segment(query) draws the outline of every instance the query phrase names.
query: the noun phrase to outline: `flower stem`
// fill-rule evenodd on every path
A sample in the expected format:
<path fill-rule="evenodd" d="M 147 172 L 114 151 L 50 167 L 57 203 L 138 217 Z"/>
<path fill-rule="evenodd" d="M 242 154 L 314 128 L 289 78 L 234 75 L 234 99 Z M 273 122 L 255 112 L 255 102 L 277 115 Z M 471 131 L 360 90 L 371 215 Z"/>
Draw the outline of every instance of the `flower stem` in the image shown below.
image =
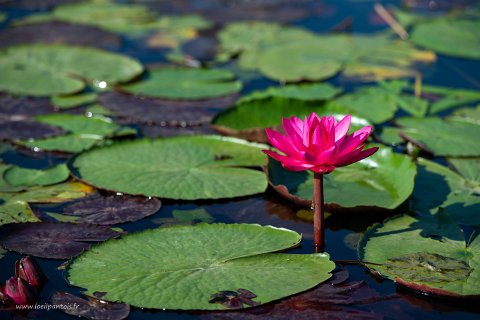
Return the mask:
<path fill-rule="evenodd" d="M 318 173 L 314 173 L 314 199 L 313 203 L 314 209 L 314 242 L 315 252 L 318 253 L 324 252 L 324 205 L 323 182 L 323 174 Z"/>

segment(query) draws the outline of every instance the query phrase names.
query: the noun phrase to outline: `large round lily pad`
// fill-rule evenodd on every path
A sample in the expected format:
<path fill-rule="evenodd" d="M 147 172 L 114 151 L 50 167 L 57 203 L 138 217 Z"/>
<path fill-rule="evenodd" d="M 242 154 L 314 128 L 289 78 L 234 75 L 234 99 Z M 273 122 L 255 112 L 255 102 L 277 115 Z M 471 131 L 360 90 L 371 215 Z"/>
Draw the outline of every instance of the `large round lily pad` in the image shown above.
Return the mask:
<path fill-rule="evenodd" d="M 435 117 L 421 119 L 415 118 L 401 118 L 395 121 L 402 127 L 402 131 L 406 139 L 411 140 L 421 148 L 440 156 L 451 156 L 455 157 L 468 156 L 480 156 L 480 148 L 476 139 L 472 138 L 480 136 L 480 125 L 475 123 L 470 123 L 462 121 L 446 120 Z"/>
<path fill-rule="evenodd" d="M 115 301 L 122 301 L 138 307 L 166 309 L 201 309 L 216 310 L 229 308 L 241 308 L 268 302 L 309 289 L 329 278 L 334 265 L 325 254 L 295 255 L 269 252 L 287 249 L 298 244 L 301 236 L 294 231 L 246 224 L 200 224 L 195 226 L 181 226 L 149 230 L 129 235 L 117 241 L 110 241 L 93 248 L 72 262 L 68 269 L 68 279 L 72 285 L 87 288 L 88 292 L 106 292 L 105 299 Z M 228 298 L 248 291 L 248 303 L 244 301 L 235 304 Z"/>
<path fill-rule="evenodd" d="M 260 150 L 266 146 L 250 144 L 242 140 L 225 138 L 217 136 L 197 136 L 193 137 L 180 137 L 161 140 L 138 140 L 130 142 L 116 144 L 110 147 L 96 149 L 79 155 L 72 163 L 73 172 L 81 179 L 100 188 L 131 194 L 186 200 L 227 198 L 249 195 L 263 192 L 267 185 L 266 179 L 262 172 L 241 167 L 250 166 L 260 166 L 265 164 L 266 159 Z"/>
<path fill-rule="evenodd" d="M 390 148 L 382 147 L 373 156 L 346 167 L 336 168 L 334 172 L 324 176 L 325 201 L 328 207 L 330 205 L 348 208 L 363 206 L 393 209 L 397 207 L 409 197 L 413 190 L 416 167 L 409 157 L 394 153 Z M 298 203 L 307 207 L 311 206 L 313 194 L 313 173 L 309 171 L 295 172 L 287 171 L 276 160 L 270 160 L 268 170 L 271 183 L 279 193 Z"/>
<path fill-rule="evenodd" d="M 417 218 L 406 215 L 399 216 L 389 219 L 382 224 L 375 225 L 366 232 L 359 246 L 359 257 L 370 268 L 390 279 L 415 290 L 434 294 L 450 296 L 479 296 L 480 262 L 480 237 L 475 237 L 466 243 L 464 234 L 459 226 L 446 214 Z"/>
<path fill-rule="evenodd" d="M 418 24 L 414 29 L 412 33 L 411 40 L 415 43 L 423 47 L 434 50 L 440 53 L 447 55 L 471 59 L 480 59 L 480 36 L 478 32 L 480 28 L 480 22 L 477 20 L 463 20 L 439 19 Z"/>
<path fill-rule="evenodd" d="M 2 71 L 2 77 L 0 77 L 0 90 L 6 91 L 16 94 L 42 96 L 74 93 L 82 90 L 85 86 L 87 81 L 106 81 L 108 85 L 128 81 L 142 73 L 143 67 L 139 62 L 129 57 L 92 48 L 78 47 L 59 45 L 47 45 L 38 44 L 10 47 L 0 52 L 0 67 Z"/>
<path fill-rule="evenodd" d="M 132 93 L 152 97 L 175 99 L 203 99 L 228 95 L 240 91 L 242 87 L 241 82 L 234 80 L 234 74 L 228 70 L 214 69 L 194 69 L 169 67 L 167 68 L 162 68 L 150 71 L 149 76 L 146 80 L 133 84 L 124 87 L 124 89 Z"/>

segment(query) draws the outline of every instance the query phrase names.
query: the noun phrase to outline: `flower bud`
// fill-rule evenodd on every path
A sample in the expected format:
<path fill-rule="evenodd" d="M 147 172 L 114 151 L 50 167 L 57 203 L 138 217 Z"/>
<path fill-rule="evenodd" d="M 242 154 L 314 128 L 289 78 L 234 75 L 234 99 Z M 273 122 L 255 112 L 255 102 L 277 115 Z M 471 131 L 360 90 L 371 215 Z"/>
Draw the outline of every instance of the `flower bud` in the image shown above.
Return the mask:
<path fill-rule="evenodd" d="M 4 298 L 8 298 L 12 300 L 15 304 L 20 305 L 24 305 L 33 304 L 36 302 L 37 298 L 36 294 L 32 287 L 24 280 L 20 278 L 11 277 L 7 282 L 4 289 Z"/>
<path fill-rule="evenodd" d="M 34 288 L 38 292 L 40 292 L 47 279 L 45 275 L 41 269 L 35 261 L 31 258 L 27 256 L 23 258 L 19 261 L 16 261 L 15 268 L 15 275 L 20 278 L 24 280 Z"/>

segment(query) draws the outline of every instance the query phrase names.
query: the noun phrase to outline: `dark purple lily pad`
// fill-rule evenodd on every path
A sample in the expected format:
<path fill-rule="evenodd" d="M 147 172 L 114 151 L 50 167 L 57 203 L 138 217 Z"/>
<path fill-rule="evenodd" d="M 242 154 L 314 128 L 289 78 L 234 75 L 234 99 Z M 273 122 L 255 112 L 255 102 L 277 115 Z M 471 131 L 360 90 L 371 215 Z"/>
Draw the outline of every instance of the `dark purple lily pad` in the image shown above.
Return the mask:
<path fill-rule="evenodd" d="M 134 123 L 155 123 L 164 126 L 197 126 L 203 123 L 209 123 L 217 111 L 212 109 L 227 107 L 234 104 L 238 96 L 237 94 L 227 96 L 218 98 L 201 100 L 173 100 L 146 98 L 116 91 L 111 91 L 100 96 L 99 103 L 110 110 L 116 115 Z"/>
<path fill-rule="evenodd" d="M 71 308 L 61 310 L 67 314 L 88 319 L 117 320 L 119 320 L 127 318 L 130 312 L 130 306 L 127 304 L 109 302 L 92 297 L 86 296 L 87 299 L 82 298 L 66 292 L 55 292 L 50 300 L 53 305 L 68 305 L 73 307 Z"/>
<path fill-rule="evenodd" d="M 15 140 L 38 139 L 45 138 L 65 134 L 64 130 L 60 128 L 41 123 L 31 120 L 21 120 L 17 121 L 7 120 L 0 120 L 0 140 Z"/>
<path fill-rule="evenodd" d="M 202 62 L 207 61 L 212 61 L 215 57 L 217 53 L 217 49 L 218 41 L 213 32 L 201 32 L 200 36 L 188 41 L 181 45 L 181 52 Z"/>
<path fill-rule="evenodd" d="M 169 137 L 183 135 L 213 134 L 216 132 L 208 125 L 192 126 L 181 127 L 183 126 L 172 126 L 150 125 L 141 125 L 141 130 L 143 135 L 151 138 L 162 137 Z"/>
<path fill-rule="evenodd" d="M 163 14 L 168 13 L 187 13 L 196 12 L 202 15 L 209 20 L 218 24 L 222 24 L 234 21 L 249 20 L 257 20 L 281 22 L 290 22 L 302 19 L 312 14 L 318 15 L 324 12 L 317 9 L 316 1 L 306 0 L 289 1 L 287 0 L 275 0 L 271 1 L 257 0 L 219 1 L 215 0 L 203 1 L 201 6 L 194 0 L 186 1 L 157 1 L 147 5 L 152 8 Z"/>
<path fill-rule="evenodd" d="M 50 9 L 58 5 L 69 3 L 78 2 L 82 0 L 33 0 L 35 1 L 29 0 L 20 0 L 10 1 L 8 0 L 0 2 L 0 8 L 6 7 L 7 8 L 12 8 L 28 10 L 45 10 Z"/>
<path fill-rule="evenodd" d="M 63 44 L 85 46 L 91 46 L 103 48 L 117 48 L 121 45 L 121 41 L 120 37 L 108 32 L 92 26 L 83 25 L 79 25 L 56 21 L 39 23 L 7 28 L 0 32 L 0 48 L 16 45 L 38 43 L 59 44 Z"/>
<path fill-rule="evenodd" d="M 22 120 L 30 118 L 32 116 L 43 114 L 53 113 L 55 109 L 48 99 L 44 98 L 24 97 L 14 96 L 2 93 L 0 93 L 0 119 L 7 120 Z"/>
<path fill-rule="evenodd" d="M 89 249 L 92 242 L 104 241 L 110 238 L 114 238 L 124 234 L 109 228 L 87 224 L 67 223 L 54 223 L 45 222 L 41 223 L 21 223 L 7 224 L 0 227 L 0 243 L 4 248 L 24 254 L 45 258 L 62 259 L 68 259 L 81 253 L 85 250 Z"/>
<path fill-rule="evenodd" d="M 364 281 L 356 282 L 347 282 L 349 275 L 347 271 L 343 270 L 334 273 L 333 277 L 323 284 L 308 292 L 284 300 L 272 306 L 263 306 L 242 312 L 233 312 L 207 315 L 202 318 L 213 319 L 253 319 L 257 320 L 266 319 L 279 319 L 283 320 L 296 319 L 330 319 L 337 320 L 351 319 L 370 320 L 383 319 L 383 315 L 367 311 L 354 308 L 354 305 L 364 305 L 391 298 L 389 296 L 383 297 L 375 290 L 369 287 Z"/>
<path fill-rule="evenodd" d="M 135 196 L 120 195 L 118 196 L 98 196 L 81 200 L 65 207 L 63 213 L 70 216 L 76 216 L 80 218 L 75 222 L 96 224 L 103 225 L 110 225 L 139 220 L 155 213 L 161 208 L 161 202 L 156 198 L 150 198 Z"/>

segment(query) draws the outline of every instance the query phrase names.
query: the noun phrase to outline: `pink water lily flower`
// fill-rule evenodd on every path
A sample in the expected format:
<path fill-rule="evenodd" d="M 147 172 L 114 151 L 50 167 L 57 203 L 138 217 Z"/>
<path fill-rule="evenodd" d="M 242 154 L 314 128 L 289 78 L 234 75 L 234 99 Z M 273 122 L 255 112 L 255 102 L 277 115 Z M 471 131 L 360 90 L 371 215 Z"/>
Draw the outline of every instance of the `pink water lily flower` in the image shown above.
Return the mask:
<path fill-rule="evenodd" d="M 266 133 L 271 144 L 285 155 L 268 150 L 263 150 L 264 153 L 281 162 L 282 166 L 286 169 L 292 171 L 297 171 L 310 170 L 316 173 L 325 174 L 332 172 L 336 167 L 340 167 L 348 165 L 363 159 L 375 153 L 379 149 L 376 147 L 363 150 L 365 141 L 372 131 L 372 126 L 366 126 L 348 136 L 351 120 L 351 115 L 346 115 L 341 121 L 337 122 L 333 116 L 325 116 L 321 118 L 313 112 L 310 116 L 303 121 L 296 117 L 292 117 L 289 119 L 283 118 L 283 126 L 286 136 L 272 129 L 266 129 Z"/>

